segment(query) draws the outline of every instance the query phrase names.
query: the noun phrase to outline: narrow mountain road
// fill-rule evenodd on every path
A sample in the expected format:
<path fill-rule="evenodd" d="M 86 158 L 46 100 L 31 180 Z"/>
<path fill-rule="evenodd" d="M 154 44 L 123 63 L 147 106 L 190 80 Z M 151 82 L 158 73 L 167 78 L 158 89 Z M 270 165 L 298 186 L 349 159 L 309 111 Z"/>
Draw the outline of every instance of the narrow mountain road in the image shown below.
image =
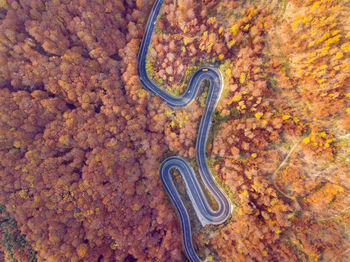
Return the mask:
<path fill-rule="evenodd" d="M 218 210 L 212 210 L 202 190 L 193 170 L 185 159 L 176 156 L 165 159 L 162 163 L 159 170 L 160 176 L 165 188 L 178 212 L 180 218 L 184 248 L 190 261 L 200 261 L 193 247 L 190 222 L 188 213 L 177 191 L 172 179 L 171 172 L 173 168 L 179 170 L 185 182 L 187 193 L 189 196 L 197 216 L 204 227 L 207 224 L 221 224 L 228 218 L 232 211 L 232 205 L 221 189 L 218 188 L 211 174 L 206 162 L 205 149 L 212 118 L 212 114 L 215 109 L 223 88 L 223 80 L 221 72 L 217 69 L 211 66 L 202 67 L 198 71 L 194 73 L 190 80 L 187 88 L 183 95 L 179 96 L 174 96 L 158 87 L 148 76 L 146 70 L 146 57 L 153 33 L 156 20 L 164 0 L 156 0 L 153 7 L 148 21 L 146 26 L 144 36 L 140 48 L 138 56 L 139 65 L 138 70 L 140 80 L 143 86 L 149 91 L 165 100 L 172 107 L 185 107 L 193 101 L 197 94 L 201 83 L 205 80 L 209 80 L 210 84 L 208 96 L 206 100 L 206 104 L 204 114 L 201 120 L 196 143 L 196 157 L 199 168 L 200 176 L 207 188 L 214 197 L 218 204 Z"/>

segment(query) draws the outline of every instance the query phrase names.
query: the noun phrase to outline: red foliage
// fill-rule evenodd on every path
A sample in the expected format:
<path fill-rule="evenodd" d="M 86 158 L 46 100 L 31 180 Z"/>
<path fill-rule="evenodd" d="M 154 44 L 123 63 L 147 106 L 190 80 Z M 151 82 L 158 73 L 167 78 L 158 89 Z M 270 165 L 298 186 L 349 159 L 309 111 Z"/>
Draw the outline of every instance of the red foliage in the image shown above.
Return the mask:
<path fill-rule="evenodd" d="M 81 0 L 72 2 L 10 1 L 6 16 L 0 25 L 1 52 L 0 127 L 1 132 L 0 145 L 0 199 L 17 221 L 20 229 L 37 252 L 39 261 L 97 261 L 100 256 L 105 261 L 122 260 L 127 257 L 134 257 L 140 261 L 181 260 L 180 231 L 160 182 L 158 171 L 160 158 L 166 149 L 162 129 L 164 119 L 155 117 L 163 103 L 149 95 L 139 97 L 140 85 L 136 69 L 138 48 L 143 34 L 145 19 L 152 5 L 146 1 L 128 2 L 118 1 L 88 1 Z"/>

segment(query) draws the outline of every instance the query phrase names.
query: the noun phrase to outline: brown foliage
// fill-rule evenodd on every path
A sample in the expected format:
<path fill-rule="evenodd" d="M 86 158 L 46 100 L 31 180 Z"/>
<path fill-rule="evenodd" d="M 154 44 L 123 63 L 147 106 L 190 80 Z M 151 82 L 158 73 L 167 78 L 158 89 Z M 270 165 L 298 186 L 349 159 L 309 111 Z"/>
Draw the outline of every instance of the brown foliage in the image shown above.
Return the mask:
<path fill-rule="evenodd" d="M 38 261 L 96 261 L 101 258 L 105 261 L 122 260 L 127 257 L 134 257 L 140 261 L 181 260 L 180 232 L 160 183 L 158 174 L 159 160 L 166 148 L 162 132 L 164 119 L 155 117 L 162 102 L 153 103 L 154 98 L 149 95 L 140 96 L 142 88 L 139 82 L 136 69 L 138 48 L 143 33 L 144 21 L 139 17 L 146 17 L 151 4 L 142 1 L 132 2 L 112 1 L 98 2 L 81 0 L 67 3 L 57 1 L 44 3 L 40 1 L 20 2 L 10 1 L 5 19 L 0 24 L 1 53 L 0 126 L 1 133 L 0 144 L 0 202 L 4 204 L 17 221 L 20 229 L 37 252 Z"/>

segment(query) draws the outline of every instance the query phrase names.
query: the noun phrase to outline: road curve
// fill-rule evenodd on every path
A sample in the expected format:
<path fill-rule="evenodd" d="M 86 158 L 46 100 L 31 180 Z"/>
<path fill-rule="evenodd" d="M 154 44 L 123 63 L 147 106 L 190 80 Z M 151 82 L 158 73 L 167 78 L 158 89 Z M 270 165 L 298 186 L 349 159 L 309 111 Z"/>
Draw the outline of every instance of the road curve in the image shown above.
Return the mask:
<path fill-rule="evenodd" d="M 165 100 L 172 107 L 184 107 L 193 101 L 197 94 L 202 81 L 209 80 L 210 84 L 209 92 L 206 100 L 206 104 L 204 114 L 201 120 L 196 143 L 196 157 L 199 168 L 200 176 L 207 188 L 214 197 L 218 204 L 218 209 L 214 210 L 210 207 L 193 170 L 186 160 L 180 157 L 175 156 L 165 159 L 162 163 L 159 170 L 161 180 L 172 202 L 176 208 L 179 216 L 182 230 L 182 238 L 185 251 L 190 261 L 200 261 L 194 249 L 191 234 L 191 228 L 188 213 L 174 185 L 170 171 L 174 168 L 179 170 L 185 182 L 187 193 L 189 196 L 197 216 L 203 227 L 207 224 L 221 224 L 226 220 L 232 211 L 232 206 L 230 202 L 223 192 L 217 186 L 206 163 L 205 148 L 212 118 L 212 114 L 215 109 L 223 88 L 223 81 L 221 72 L 217 69 L 211 66 L 203 67 L 193 74 L 186 90 L 181 96 L 174 96 L 158 87 L 148 76 L 146 70 L 146 57 L 154 29 L 156 19 L 164 0 L 156 0 L 153 7 L 148 20 L 138 56 L 139 65 L 138 70 L 139 77 L 143 86 L 149 91 Z"/>

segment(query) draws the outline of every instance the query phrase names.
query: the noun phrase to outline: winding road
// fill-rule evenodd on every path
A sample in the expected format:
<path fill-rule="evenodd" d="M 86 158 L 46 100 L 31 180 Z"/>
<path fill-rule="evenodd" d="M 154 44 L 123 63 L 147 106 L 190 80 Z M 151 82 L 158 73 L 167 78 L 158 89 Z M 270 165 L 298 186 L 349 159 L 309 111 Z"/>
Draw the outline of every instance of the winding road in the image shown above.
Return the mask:
<path fill-rule="evenodd" d="M 179 215 L 182 231 L 183 246 L 190 261 L 200 261 L 194 249 L 191 234 L 191 227 L 188 213 L 177 191 L 172 179 L 171 171 L 174 167 L 180 172 L 185 182 L 187 193 L 189 196 L 197 216 L 203 227 L 207 224 L 221 224 L 228 218 L 232 211 L 232 205 L 221 189 L 216 184 L 211 174 L 206 162 L 205 149 L 212 118 L 212 114 L 215 109 L 223 88 L 223 80 L 221 72 L 217 69 L 211 66 L 202 67 L 198 71 L 194 73 L 190 80 L 187 88 L 183 95 L 179 96 L 174 96 L 158 87 L 148 76 L 146 70 L 146 57 L 153 33 L 156 20 L 164 0 L 156 0 L 153 7 L 148 20 L 138 56 L 139 65 L 138 70 L 140 80 L 143 86 L 149 91 L 165 100 L 172 107 L 184 107 L 191 103 L 197 95 L 201 82 L 205 80 L 209 80 L 210 86 L 205 108 L 204 114 L 201 120 L 196 143 L 196 157 L 199 168 L 200 176 L 207 188 L 214 197 L 218 205 L 218 210 L 212 210 L 197 179 L 194 171 L 186 160 L 177 156 L 170 157 L 164 160 L 161 165 L 159 171 L 161 179 L 167 192 Z"/>

